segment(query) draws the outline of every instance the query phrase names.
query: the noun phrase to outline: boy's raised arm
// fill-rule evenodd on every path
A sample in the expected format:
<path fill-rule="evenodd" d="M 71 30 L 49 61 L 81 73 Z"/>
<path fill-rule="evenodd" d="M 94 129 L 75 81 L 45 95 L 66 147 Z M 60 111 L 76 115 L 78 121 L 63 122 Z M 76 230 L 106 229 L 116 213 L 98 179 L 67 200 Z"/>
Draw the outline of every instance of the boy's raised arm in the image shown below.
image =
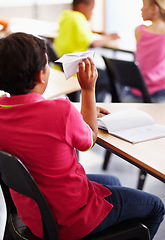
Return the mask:
<path fill-rule="evenodd" d="M 97 71 L 93 62 L 91 59 L 92 58 L 86 58 L 88 59 L 84 59 L 80 64 L 79 62 L 79 70 L 77 74 L 78 80 L 81 87 L 82 98 L 81 109 L 81 113 L 85 122 L 89 125 L 92 130 L 93 136 L 93 142 L 94 144 L 97 138 L 98 129 L 97 120 L 96 102 L 95 99 L 95 86 L 98 75 Z"/>

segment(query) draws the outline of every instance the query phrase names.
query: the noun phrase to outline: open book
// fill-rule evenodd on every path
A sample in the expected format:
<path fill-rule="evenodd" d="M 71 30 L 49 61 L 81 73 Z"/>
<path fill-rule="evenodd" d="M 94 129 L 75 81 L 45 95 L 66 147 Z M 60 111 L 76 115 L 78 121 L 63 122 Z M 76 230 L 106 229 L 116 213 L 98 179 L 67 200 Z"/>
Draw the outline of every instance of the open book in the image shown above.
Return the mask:
<path fill-rule="evenodd" d="M 125 140 L 129 142 L 134 143 L 145 141 L 158 138 L 165 137 L 165 126 L 160 125 L 155 123 L 154 122 L 153 118 L 148 114 L 147 113 L 137 109 L 127 109 L 129 110 L 124 110 L 109 114 L 104 116 L 100 118 L 98 118 L 98 128 L 106 130 L 109 133 L 115 136 Z"/>

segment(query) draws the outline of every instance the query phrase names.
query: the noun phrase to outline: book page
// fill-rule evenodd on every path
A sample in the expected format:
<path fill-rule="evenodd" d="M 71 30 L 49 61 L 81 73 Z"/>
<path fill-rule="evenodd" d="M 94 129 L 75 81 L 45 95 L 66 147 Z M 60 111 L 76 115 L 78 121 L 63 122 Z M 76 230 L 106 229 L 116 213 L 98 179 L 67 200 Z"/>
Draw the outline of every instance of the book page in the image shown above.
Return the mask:
<path fill-rule="evenodd" d="M 128 129 L 135 127 L 145 126 L 146 125 L 153 124 L 154 122 L 153 118 L 148 114 L 143 111 L 136 109 L 127 109 L 129 110 L 124 110 L 109 114 L 104 116 L 100 118 L 98 118 L 98 127 L 103 129 L 107 129 L 109 133 L 118 131 Z"/>
<path fill-rule="evenodd" d="M 165 137 L 165 126 L 164 126 L 157 124 L 150 124 L 152 125 L 147 125 L 135 128 L 128 129 L 114 132 L 111 132 L 111 134 L 125 140 L 130 142 L 132 143 L 136 143 L 153 139 L 162 138 L 160 137 Z"/>

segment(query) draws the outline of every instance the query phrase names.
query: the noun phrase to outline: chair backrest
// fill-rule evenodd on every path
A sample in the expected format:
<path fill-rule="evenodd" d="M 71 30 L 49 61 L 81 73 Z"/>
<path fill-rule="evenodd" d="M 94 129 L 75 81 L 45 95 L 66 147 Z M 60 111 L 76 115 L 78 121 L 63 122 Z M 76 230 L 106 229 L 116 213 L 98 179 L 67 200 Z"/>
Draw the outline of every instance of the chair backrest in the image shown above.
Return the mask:
<path fill-rule="evenodd" d="M 129 61 L 116 59 L 108 58 L 103 56 L 109 77 L 110 82 L 112 91 L 112 101 L 121 102 L 120 91 L 120 86 L 126 86 L 137 89 L 142 93 L 143 101 L 145 103 L 151 103 L 151 99 L 146 85 L 144 79 L 138 66 L 136 62 L 134 61 Z"/>
<path fill-rule="evenodd" d="M 56 223 L 53 217 L 46 201 L 40 190 L 31 175 L 27 169 L 20 160 L 11 154 L 1 151 L 0 152 L 0 180 L 2 185 L 2 189 L 5 199 L 5 201 L 7 205 L 7 211 L 8 211 L 12 211 L 8 209 L 9 194 L 9 190 L 8 193 L 4 190 L 3 186 L 10 188 L 17 192 L 34 200 L 37 204 L 40 210 L 42 220 L 43 234 L 43 239 L 48 240 L 57 240 L 58 238 L 58 232 L 57 228 Z M 7 215 L 9 215 L 9 212 L 8 213 Z"/>

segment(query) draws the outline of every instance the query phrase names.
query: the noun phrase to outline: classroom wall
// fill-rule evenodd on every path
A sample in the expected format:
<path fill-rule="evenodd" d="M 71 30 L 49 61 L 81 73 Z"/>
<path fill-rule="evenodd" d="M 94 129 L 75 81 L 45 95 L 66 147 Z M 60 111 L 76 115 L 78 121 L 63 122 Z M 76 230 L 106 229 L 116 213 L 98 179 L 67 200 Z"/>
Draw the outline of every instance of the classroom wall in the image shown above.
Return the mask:
<path fill-rule="evenodd" d="M 106 27 L 105 25 L 106 32 L 118 32 L 121 37 L 124 38 L 128 39 L 128 38 L 133 40 L 134 38 L 134 33 L 135 27 L 142 23 L 143 21 L 141 15 L 142 0 L 105 0 L 106 2 L 105 15 L 105 19 Z"/>
<path fill-rule="evenodd" d="M 66 9 L 68 9 L 72 6 L 69 4 L 50 4 L 46 5 L 37 5 L 39 6 L 33 5 L 15 6 L 0 6 L 0 15 L 1 17 L 10 18 L 36 18 L 41 20 L 52 21 L 57 21 L 61 12 Z"/>
<path fill-rule="evenodd" d="M 103 32 L 104 30 L 105 17 L 104 14 L 105 11 L 104 6 L 104 1 L 106 0 L 95 0 L 95 7 L 93 11 L 92 18 L 90 21 L 90 25 L 92 30 L 94 31 Z"/>
<path fill-rule="evenodd" d="M 60 15 L 62 11 L 66 10 L 71 8 L 71 2 L 73 1 L 68 1 L 46 0 L 47 4 L 45 3 L 43 4 L 41 0 L 36 1 L 32 0 L 27 1 L 23 0 L 18 1 L 18 0 L 14 3 L 15 0 L 6 0 L 6 4 L 4 1 L 2 4 L 1 0 L 0 1 L 0 15 L 1 17 L 10 18 L 33 18 L 41 20 L 56 22 L 57 22 Z M 96 31 L 103 31 L 104 26 L 103 5 L 103 1 L 98 0 L 94 0 L 96 1 L 95 7 L 92 18 L 89 24 L 90 24 L 91 28 Z"/>

